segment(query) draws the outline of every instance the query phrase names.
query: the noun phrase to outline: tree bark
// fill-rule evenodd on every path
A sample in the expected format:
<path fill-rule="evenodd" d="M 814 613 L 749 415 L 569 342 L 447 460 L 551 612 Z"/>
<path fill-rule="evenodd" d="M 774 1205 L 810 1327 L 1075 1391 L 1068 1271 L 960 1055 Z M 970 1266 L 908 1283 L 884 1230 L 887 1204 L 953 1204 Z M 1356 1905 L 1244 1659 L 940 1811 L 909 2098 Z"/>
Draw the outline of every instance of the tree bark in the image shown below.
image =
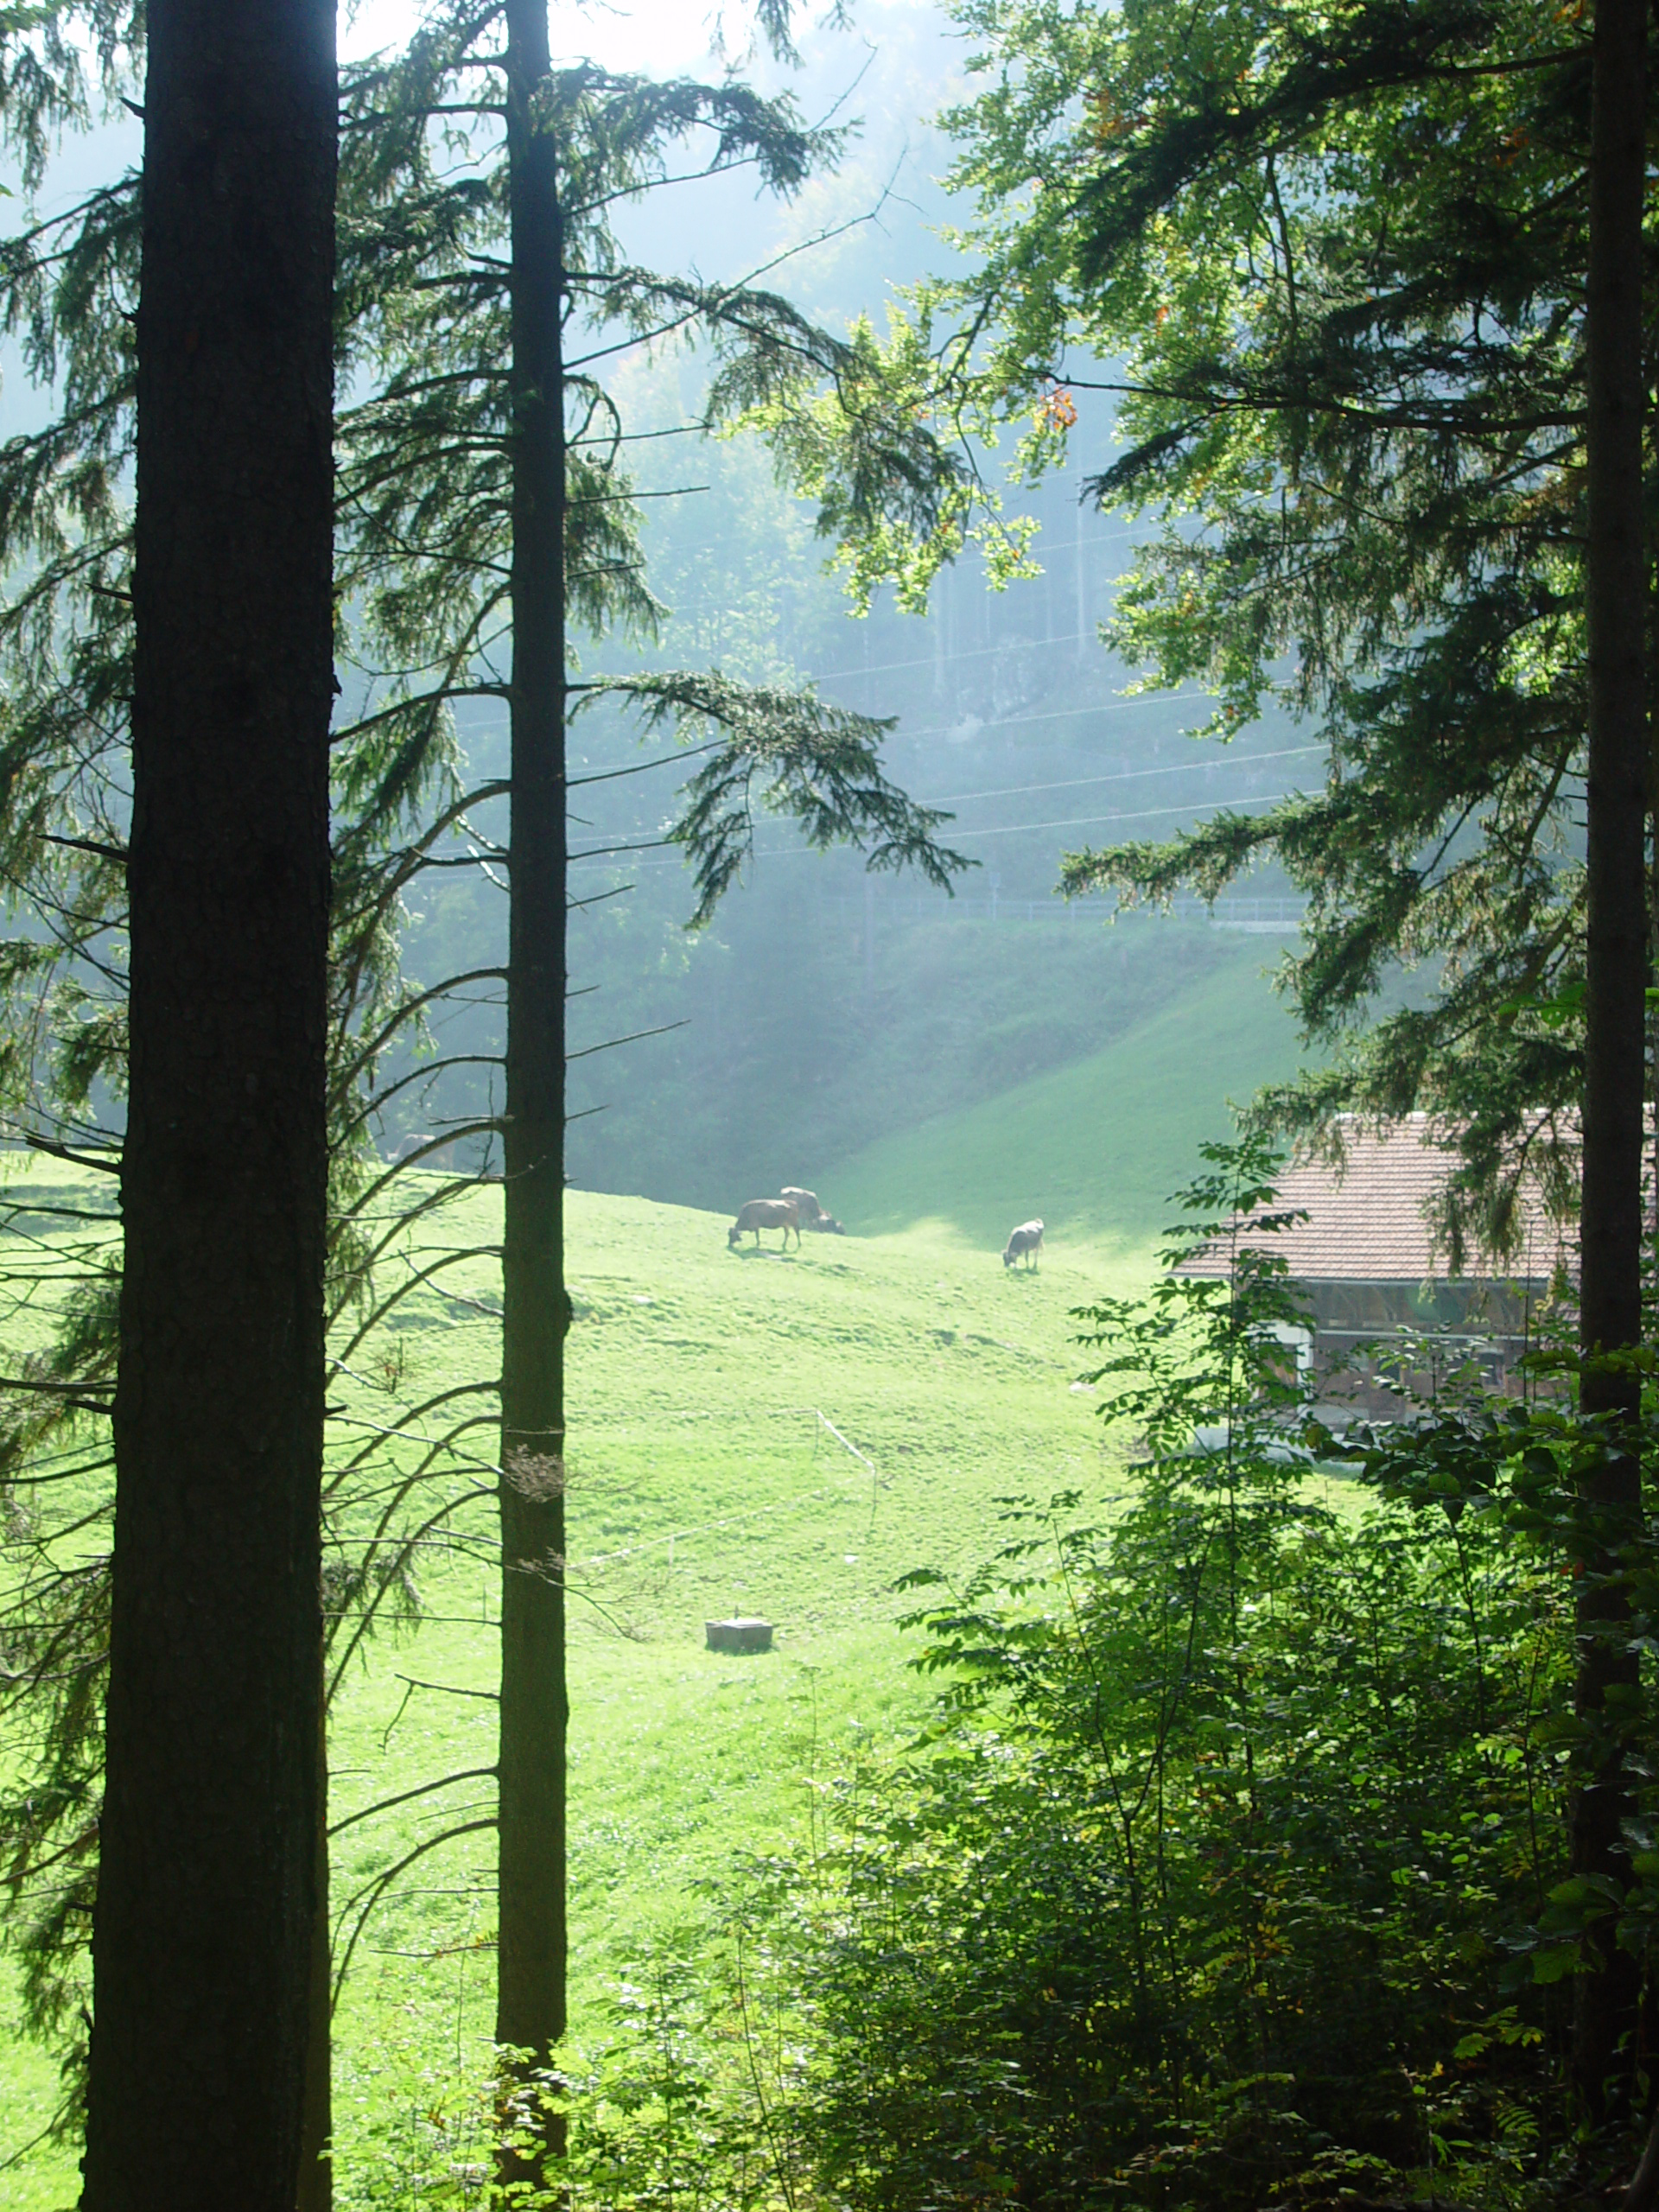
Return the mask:
<path fill-rule="evenodd" d="M 123 1181 L 125 1242 L 115 1429 L 118 1480 L 106 1780 L 93 1941 L 94 1993 L 84 2198 L 86 2212 L 294 2212 L 299 2186 L 318 1881 L 320 1684 L 319 1497 L 322 1433 L 328 729 L 332 702 L 332 312 L 336 106 L 333 8 L 327 0 L 152 0 L 149 15 L 138 372 L 130 922 L 130 1091 Z"/>
<path fill-rule="evenodd" d="M 511 181 L 513 655 L 511 689 L 511 906 L 504 1138 L 504 1287 L 500 1522 L 502 1548 L 497 2042 L 524 2055 L 529 2069 L 548 2067 L 566 2025 L 566 1749 L 563 1343 L 569 1313 L 563 1265 L 567 856 L 565 744 L 566 690 L 564 585 L 565 466 L 562 337 L 564 279 L 556 137 L 547 106 L 550 69 L 545 0 L 508 0 L 508 140 Z"/>
<path fill-rule="evenodd" d="M 1588 919 L 1580 1248 L 1581 1410 L 1608 1421 L 1609 1450 L 1584 1484 L 1586 1538 L 1579 1609 L 1578 1712 L 1592 1730 L 1587 1770 L 1574 1795 L 1571 1839 L 1573 1871 L 1623 1883 L 1630 1872 L 1620 1824 L 1631 1808 L 1624 1746 L 1637 1718 L 1640 1669 L 1624 1633 L 1630 1602 L 1618 1574 L 1620 1554 L 1640 1533 L 1639 1378 L 1617 1355 L 1640 1344 L 1646 924 L 1643 846 L 1648 747 L 1644 656 L 1646 567 L 1643 528 L 1642 229 L 1645 143 L 1646 0 L 1598 0 L 1593 36 L 1589 267 L 1586 301 L 1589 711 L 1587 820 Z M 1613 1947 L 1608 1922 L 1592 1971 L 1575 1978 L 1574 2071 L 1580 2095 L 1592 2119 L 1615 2118 L 1625 2108 L 1636 2060 L 1633 2035 L 1640 1980 L 1636 1958 Z"/>
<path fill-rule="evenodd" d="M 327 1759 L 326 1688 L 320 1678 L 317 1707 L 315 1832 L 313 1845 L 315 1880 L 311 1955 L 308 2021 L 300 2178 L 296 2212 L 330 2212 L 333 2204 L 332 2124 L 332 1952 L 329 1917 L 329 1846 L 327 1813 Z M 318 1652 L 320 1676 L 324 1675 L 321 1646 Z"/>

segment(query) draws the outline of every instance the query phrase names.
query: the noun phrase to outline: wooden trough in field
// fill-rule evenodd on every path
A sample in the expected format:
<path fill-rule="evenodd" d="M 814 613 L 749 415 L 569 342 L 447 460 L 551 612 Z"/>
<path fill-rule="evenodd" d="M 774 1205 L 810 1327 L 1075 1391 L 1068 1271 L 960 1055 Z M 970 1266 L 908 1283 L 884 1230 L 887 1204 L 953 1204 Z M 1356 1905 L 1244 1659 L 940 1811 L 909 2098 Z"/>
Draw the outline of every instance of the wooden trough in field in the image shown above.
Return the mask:
<path fill-rule="evenodd" d="M 772 1646 L 773 1625 L 767 1620 L 752 1617 L 734 1617 L 724 1619 L 705 1621 L 706 1646 L 709 1650 L 728 1653 L 746 1654 L 769 1651 Z"/>

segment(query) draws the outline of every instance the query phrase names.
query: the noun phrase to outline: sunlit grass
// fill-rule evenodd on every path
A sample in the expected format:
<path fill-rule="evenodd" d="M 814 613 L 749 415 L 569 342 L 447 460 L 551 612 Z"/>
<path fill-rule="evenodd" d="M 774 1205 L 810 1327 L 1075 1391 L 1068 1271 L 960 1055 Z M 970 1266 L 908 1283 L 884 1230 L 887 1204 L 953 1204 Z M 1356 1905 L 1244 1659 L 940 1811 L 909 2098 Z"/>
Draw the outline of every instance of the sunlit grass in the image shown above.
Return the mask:
<path fill-rule="evenodd" d="M 1073 1392 L 1071 1306 L 1145 1278 L 1148 1255 L 1061 1239 L 1037 1274 L 1004 1273 L 997 1252 L 929 1229 L 886 1237 L 809 1238 L 799 1257 L 728 1253 L 724 1218 L 643 1201 L 571 1192 L 569 1269 L 578 1313 L 571 1342 L 572 1827 L 573 1979 L 578 2035 L 601 2033 L 609 1993 L 658 1936 L 708 1915 L 709 1892 L 743 1855 L 793 1842 L 805 1832 L 811 1783 L 849 1771 L 861 1749 L 900 1738 L 918 1720 L 928 1692 L 906 1669 L 893 1579 L 910 1566 L 976 1560 L 991 1541 L 1000 1493 L 1109 1482 L 1090 1398 Z M 490 2037 L 491 1838 L 480 1834 L 421 1859 L 363 1935 L 338 2018 L 337 2131 L 346 2187 L 412 2073 L 475 2074 Z M 343 1683 L 333 1731 L 334 1817 L 445 1772 L 489 1764 L 494 1714 L 487 1701 L 409 1689 L 404 1675 L 471 1689 L 493 1686 L 497 1608 L 488 1566 L 477 1555 L 434 1548 L 422 1558 L 423 1624 L 367 1646 Z M 366 1377 L 390 1363 L 405 1398 L 494 1371 L 493 1323 L 466 1301 L 493 1302 L 490 1262 L 477 1260 L 405 1304 L 357 1363 Z M 382 1866 L 445 1825 L 487 1810 L 488 1783 L 474 1781 L 353 1827 L 339 1839 L 334 1879 L 338 1908 Z M 45 2122 L 52 2083 L 47 2061 L 15 2040 L 0 2061 L 5 2154 Z M 0 2196 L 23 2212 L 71 2204 L 76 2180 L 68 2158 L 40 2154 L 0 2177 Z M 704 1650 L 702 1621 L 736 1607 L 777 1624 L 774 1652 L 739 1660 Z M 478 1196 L 422 1238 L 490 1242 L 494 1201 Z M 487 1535 L 487 1513 L 474 1506 L 469 1527 Z"/>
<path fill-rule="evenodd" d="M 1114 1485 L 1090 1396 L 1073 1391 L 1072 1306 L 1147 1281 L 1167 1192 L 1191 1174 L 1198 1141 L 1226 1131 L 1225 1101 L 1291 1069 L 1294 1048 L 1260 975 L 1275 948 L 1254 939 L 1174 1003 L 1101 1052 L 867 1149 L 819 1180 L 823 1201 L 861 1234 L 807 1240 L 800 1255 L 728 1252 L 725 1217 L 631 1198 L 571 1192 L 569 1265 L 577 1315 L 570 1342 L 573 1999 L 577 2037 L 602 2036 L 611 1993 L 664 1936 L 707 1925 L 720 1887 L 743 1859 L 801 1840 L 814 1793 L 915 1728 L 931 1694 L 908 1669 L 894 1580 L 910 1567 L 975 1562 L 993 1542 L 1000 1495 Z M 413 1866 L 362 1933 L 337 2019 L 337 2130 L 343 2196 L 353 2196 L 415 2080 L 462 2081 L 481 2069 L 491 2034 L 492 1838 L 480 1833 L 436 1847 Z M 491 1763 L 494 1712 L 487 1700 L 410 1688 L 406 1677 L 485 1691 L 495 1682 L 497 1603 L 487 1553 L 438 1539 L 420 1557 L 421 1624 L 370 1642 L 348 1669 L 334 1715 L 332 1807 L 335 1819 L 442 1774 Z M 477 1258 L 413 1294 L 360 1349 L 334 1397 L 359 1423 L 497 1370 L 495 1264 Z M 338 1839 L 333 1880 L 337 1912 L 382 1868 L 445 1827 L 488 1811 L 487 1778 L 353 1826 Z M 0 2044 L 0 2158 L 43 2126 L 53 2105 L 50 2062 L 15 2037 Z M 56 2212 L 78 2193 L 73 2159 L 48 2149 L 0 2173 L 0 2198 L 20 2212 Z M 496 1202 L 479 1195 L 427 1219 L 415 1235 L 416 1265 L 442 1246 L 496 1241 Z M 707 1653 L 702 1624 L 736 1608 L 776 1623 L 775 1650 L 750 1659 Z M 1041 1270 L 1004 1272 L 998 1252 L 1009 1227 L 1034 1213 L 1049 1224 Z M 49 1265 L 65 1227 L 42 1216 L 7 1243 Z M 13 1313 L 12 1343 L 35 1341 L 46 1325 L 33 1303 Z M 70 1172 L 29 1161 L 22 1171 L 43 1192 Z M 489 1508 L 474 1503 L 461 1528 L 488 1542 Z"/>

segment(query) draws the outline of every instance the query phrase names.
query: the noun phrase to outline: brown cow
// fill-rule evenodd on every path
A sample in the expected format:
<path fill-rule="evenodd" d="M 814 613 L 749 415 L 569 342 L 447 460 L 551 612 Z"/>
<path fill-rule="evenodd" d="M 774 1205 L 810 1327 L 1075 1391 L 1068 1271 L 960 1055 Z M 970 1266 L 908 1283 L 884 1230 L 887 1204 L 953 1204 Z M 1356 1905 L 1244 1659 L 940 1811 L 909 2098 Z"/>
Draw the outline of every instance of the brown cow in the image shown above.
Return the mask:
<path fill-rule="evenodd" d="M 798 1249 L 801 1241 L 799 1210 L 792 1201 L 779 1199 L 756 1199 L 744 1204 L 728 1233 L 728 1249 L 738 1248 L 743 1232 L 753 1231 L 757 1250 L 760 1246 L 761 1229 L 781 1228 L 783 1231 L 783 1249 L 786 1250 L 789 1232 L 794 1230 Z"/>

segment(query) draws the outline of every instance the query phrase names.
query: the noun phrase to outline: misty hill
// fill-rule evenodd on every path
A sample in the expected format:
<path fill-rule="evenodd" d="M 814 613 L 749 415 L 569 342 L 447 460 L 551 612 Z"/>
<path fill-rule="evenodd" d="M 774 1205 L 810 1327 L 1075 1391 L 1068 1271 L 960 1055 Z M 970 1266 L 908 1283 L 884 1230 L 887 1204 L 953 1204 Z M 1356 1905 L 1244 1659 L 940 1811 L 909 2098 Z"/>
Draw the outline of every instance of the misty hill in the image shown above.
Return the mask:
<path fill-rule="evenodd" d="M 655 999 L 632 998 L 627 1030 L 648 1027 L 639 1014 L 684 1016 L 687 1027 L 580 1065 L 572 1108 L 601 1107 L 570 1128 L 569 1171 L 576 1184 L 725 1211 L 791 1182 L 817 1188 L 845 1219 L 836 1168 L 868 1147 L 930 1127 L 939 1147 L 954 1141 L 957 1118 L 1122 1044 L 1129 1058 L 1108 1078 L 1121 1089 L 1141 1030 L 1161 1015 L 1151 1046 L 1162 1075 L 1147 1084 L 1147 1122 L 1156 1124 L 1158 1079 L 1204 1096 L 1205 1132 L 1225 1121 L 1224 1100 L 1294 1064 L 1288 1025 L 1260 972 L 1276 947 L 1192 922 L 1147 916 L 1107 928 L 1096 917 L 1038 922 L 902 918 L 903 900 L 815 899 L 804 887 L 792 911 L 733 912 L 729 941 L 700 954 L 685 974 L 661 978 Z M 1056 1146 L 1089 1145 L 1087 1117 L 1052 1135 Z M 1213 1049 L 1218 1026 L 1232 1042 L 1218 1055 Z M 937 1187 L 950 1188 L 954 1169 L 942 1165 Z"/>
<path fill-rule="evenodd" d="M 1034 1215 L 1046 1221 L 1048 1242 L 1139 1244 L 1169 1222 L 1168 1194 L 1193 1177 L 1200 1142 L 1231 1134 L 1227 1099 L 1246 1100 L 1260 1084 L 1291 1075 L 1298 1063 L 1294 1023 L 1259 973 L 1272 941 L 1254 938 L 1219 944 L 1212 963 L 1104 1047 L 968 1108 L 928 1119 L 875 1143 L 825 1172 L 823 1197 L 852 1230 L 888 1235 L 935 1224 L 991 1253 L 1016 1223 Z"/>

